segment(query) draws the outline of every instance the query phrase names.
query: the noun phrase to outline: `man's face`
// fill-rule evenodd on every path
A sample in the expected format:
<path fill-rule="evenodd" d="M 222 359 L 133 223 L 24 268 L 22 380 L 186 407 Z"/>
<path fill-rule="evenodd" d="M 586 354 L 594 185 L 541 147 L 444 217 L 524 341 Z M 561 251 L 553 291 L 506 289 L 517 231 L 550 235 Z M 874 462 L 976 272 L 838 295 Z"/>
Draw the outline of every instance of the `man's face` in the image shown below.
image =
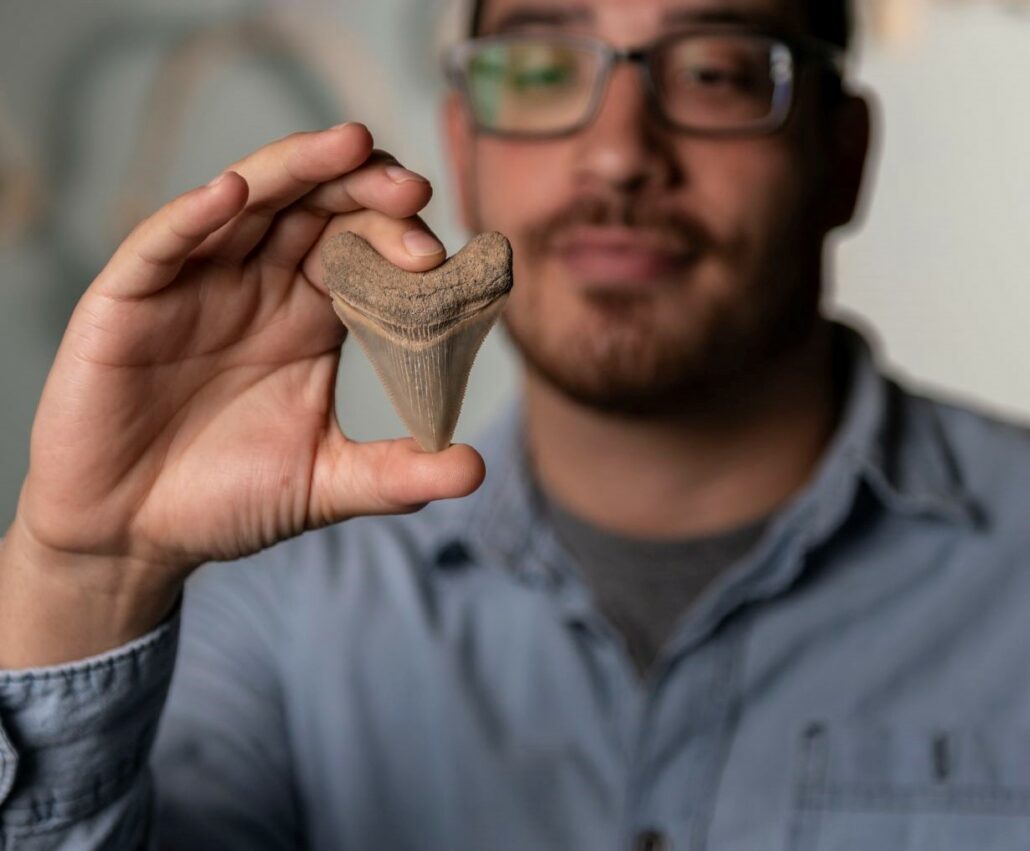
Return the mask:
<path fill-rule="evenodd" d="M 564 139 L 517 141 L 475 135 L 455 99 L 449 105 L 450 136 L 470 228 L 501 231 L 511 239 L 515 256 L 515 285 L 505 317 L 509 333 L 533 373 L 575 400 L 603 410 L 632 414 L 674 410 L 701 399 L 806 338 L 817 316 L 822 242 L 826 231 L 824 142 L 813 78 L 799 83 L 794 118 L 782 132 L 759 138 L 703 139 L 671 131 L 651 112 L 639 68 L 621 63 L 614 72 L 595 120 L 582 131 Z M 595 36 L 621 48 L 641 46 L 700 15 L 730 12 L 774 21 L 785 32 L 805 32 L 798 0 L 500 0 L 486 0 L 482 30 L 489 35 L 506 30 L 515 17 L 520 30 L 569 32 Z"/>

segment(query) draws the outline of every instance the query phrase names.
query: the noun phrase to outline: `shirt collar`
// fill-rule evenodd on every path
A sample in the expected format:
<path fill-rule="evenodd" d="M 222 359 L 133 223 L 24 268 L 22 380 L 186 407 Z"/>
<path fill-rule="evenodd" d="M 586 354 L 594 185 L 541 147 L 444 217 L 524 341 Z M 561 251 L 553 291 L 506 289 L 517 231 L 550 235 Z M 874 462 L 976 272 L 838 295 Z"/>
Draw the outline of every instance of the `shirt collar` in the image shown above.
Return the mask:
<path fill-rule="evenodd" d="M 902 514 L 934 518 L 947 522 L 976 525 L 980 519 L 973 499 L 963 482 L 960 467 L 942 424 L 938 404 L 907 392 L 879 370 L 871 346 L 856 330 L 838 324 L 835 329 L 851 364 L 850 391 L 839 434 L 839 446 L 829 448 L 824 467 L 834 467 L 836 449 L 845 467 L 852 467 L 887 509 Z"/>
<path fill-rule="evenodd" d="M 834 326 L 835 339 L 850 374 L 841 422 L 809 484 L 783 508 L 765 538 L 769 547 L 788 538 L 805 550 L 827 540 L 845 520 L 863 482 L 889 512 L 975 526 L 979 516 L 964 483 L 933 403 L 906 393 L 881 373 L 870 345 L 857 331 L 840 324 Z M 477 496 L 461 502 L 440 527 L 438 553 L 453 547 L 457 540 L 488 561 L 498 560 L 525 581 L 535 584 L 559 583 L 563 570 L 552 528 L 546 522 L 532 481 L 524 435 L 521 402 L 514 402 L 476 444 L 486 460 L 487 478 Z"/>
<path fill-rule="evenodd" d="M 452 540 L 459 537 L 479 556 L 487 561 L 498 561 L 530 584 L 555 584 L 560 578 L 554 568 L 552 531 L 545 521 L 539 497 L 534 487 L 523 425 L 523 409 L 520 399 L 512 403 L 476 444 L 486 463 L 486 480 L 474 497 L 464 502 L 448 532 Z"/>

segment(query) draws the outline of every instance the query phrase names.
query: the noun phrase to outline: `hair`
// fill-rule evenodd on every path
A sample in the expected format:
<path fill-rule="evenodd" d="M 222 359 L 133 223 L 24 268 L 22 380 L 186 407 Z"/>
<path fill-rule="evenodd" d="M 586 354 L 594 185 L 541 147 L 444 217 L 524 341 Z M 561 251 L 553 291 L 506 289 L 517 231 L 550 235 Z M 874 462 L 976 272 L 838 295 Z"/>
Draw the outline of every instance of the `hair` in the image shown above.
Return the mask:
<path fill-rule="evenodd" d="M 809 23 L 811 35 L 845 50 L 850 49 L 854 30 L 853 0 L 802 0 L 807 10 L 806 16 Z M 471 14 L 469 20 L 469 33 L 473 38 L 480 33 L 485 0 L 471 0 Z"/>
<path fill-rule="evenodd" d="M 846 51 L 851 49 L 854 33 L 854 13 L 852 0 L 806 0 L 807 15 L 812 35 Z"/>

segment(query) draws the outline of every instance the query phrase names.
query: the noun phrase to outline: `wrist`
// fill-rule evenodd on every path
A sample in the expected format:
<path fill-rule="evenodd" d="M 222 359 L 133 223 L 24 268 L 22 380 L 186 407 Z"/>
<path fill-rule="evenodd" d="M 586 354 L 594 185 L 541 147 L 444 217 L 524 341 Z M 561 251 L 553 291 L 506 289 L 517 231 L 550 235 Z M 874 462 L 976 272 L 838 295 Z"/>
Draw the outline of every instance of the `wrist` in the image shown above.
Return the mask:
<path fill-rule="evenodd" d="M 183 584 L 154 565 L 145 565 L 129 559 L 70 553 L 46 547 L 34 538 L 17 520 L 0 543 L 0 669 L 20 669 L 60 664 L 86 658 L 111 650 L 150 632 L 173 612 Z"/>

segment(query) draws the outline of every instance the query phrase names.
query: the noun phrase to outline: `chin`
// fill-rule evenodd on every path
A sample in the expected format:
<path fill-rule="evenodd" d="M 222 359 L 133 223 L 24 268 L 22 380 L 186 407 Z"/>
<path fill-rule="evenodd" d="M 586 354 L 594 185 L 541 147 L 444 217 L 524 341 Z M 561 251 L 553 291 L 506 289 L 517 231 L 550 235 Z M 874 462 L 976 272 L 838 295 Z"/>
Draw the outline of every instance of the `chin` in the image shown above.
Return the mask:
<path fill-rule="evenodd" d="M 531 374 L 574 403 L 608 414 L 640 418 L 694 412 L 761 377 L 769 363 L 806 342 L 818 318 L 817 301 L 794 299 L 774 305 L 767 301 L 732 298 L 666 297 L 606 293 L 578 297 L 571 303 L 557 295 L 533 304 L 532 299 L 514 305 L 505 315 L 506 330 Z"/>
<path fill-rule="evenodd" d="M 668 328 L 656 328 L 654 323 L 634 321 L 624 315 L 617 318 L 592 316 L 586 321 L 558 328 L 538 322 L 526 323 L 506 318 L 507 332 L 529 371 L 564 396 L 578 404 L 605 413 L 639 417 L 673 413 L 694 404 L 720 382 L 725 373 L 719 354 L 706 345 L 702 335 L 689 334 L 690 329 L 680 327 L 671 335 Z"/>

